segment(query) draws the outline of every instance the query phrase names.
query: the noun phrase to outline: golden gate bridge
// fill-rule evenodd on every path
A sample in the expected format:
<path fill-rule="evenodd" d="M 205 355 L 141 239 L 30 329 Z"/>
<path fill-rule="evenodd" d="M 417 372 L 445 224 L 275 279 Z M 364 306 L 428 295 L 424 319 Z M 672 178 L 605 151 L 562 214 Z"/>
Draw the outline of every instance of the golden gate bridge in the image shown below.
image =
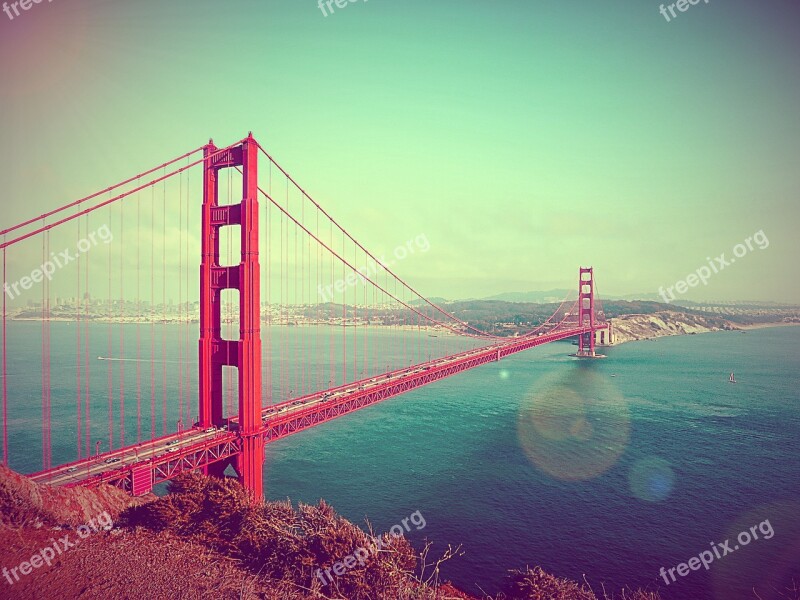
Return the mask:
<path fill-rule="evenodd" d="M 3 463 L 14 467 L 13 449 L 30 456 L 30 430 L 14 412 L 40 405 L 41 468 L 28 470 L 34 481 L 62 486 L 115 485 L 138 497 L 185 471 L 198 471 L 221 478 L 230 468 L 258 502 L 263 496 L 264 445 L 392 397 L 544 344 L 577 337 L 577 358 L 596 358 L 595 333 L 608 329 L 591 268 L 580 268 L 577 299 L 568 298 L 532 330 L 509 337 L 482 330 L 424 297 L 379 260 L 323 209 L 251 135 L 222 149 L 212 142 L 107 188 L 0 231 L 3 267 L 2 368 Z M 56 273 L 58 235 L 74 235 L 86 240 L 100 221 L 117 235 L 102 245 L 81 244 Z M 22 309 L 7 284 L 12 281 L 38 298 Z M 61 438 L 73 437 L 71 450 L 60 447 L 53 465 L 53 427 Z M 75 349 L 52 345 L 54 332 L 74 338 Z M 28 322 L 23 334 L 13 331 L 21 313 Z M 198 289 L 199 337 L 192 325 Z M 55 297 L 56 292 L 73 297 L 68 310 Z M 167 352 L 167 341 L 177 344 L 177 360 Z M 322 288 L 338 292 L 335 298 L 317 296 Z M 367 272 L 357 267 L 368 262 L 379 266 Z M 166 298 L 177 292 L 178 305 L 169 305 Z M 41 266 L 30 271 L 30 264 L 41 257 Z"/>

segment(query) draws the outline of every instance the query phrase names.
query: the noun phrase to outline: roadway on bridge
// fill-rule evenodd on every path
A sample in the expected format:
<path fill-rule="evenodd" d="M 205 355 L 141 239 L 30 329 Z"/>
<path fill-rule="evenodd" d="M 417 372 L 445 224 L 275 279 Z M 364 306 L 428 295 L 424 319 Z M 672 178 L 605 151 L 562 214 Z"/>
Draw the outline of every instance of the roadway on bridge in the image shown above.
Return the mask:
<path fill-rule="evenodd" d="M 262 411 L 262 422 L 267 424 L 271 416 L 284 416 L 302 408 L 306 408 L 328 402 L 339 401 L 352 394 L 365 391 L 391 382 L 418 374 L 436 367 L 444 366 L 470 357 L 499 349 L 504 345 L 492 345 L 419 364 L 334 388 L 322 392 L 318 392 L 271 406 Z"/>
<path fill-rule="evenodd" d="M 138 463 L 169 454 L 178 453 L 181 449 L 190 447 L 197 443 L 218 435 L 217 431 L 203 431 L 195 429 L 191 429 L 152 441 L 94 456 L 79 462 L 67 464 L 52 471 L 37 474 L 30 477 L 38 483 L 45 483 L 55 485 L 64 485 L 81 481 L 90 477 L 112 470 L 123 470 Z"/>
<path fill-rule="evenodd" d="M 228 426 L 220 429 L 212 428 L 204 430 L 194 428 L 143 443 L 108 452 L 79 461 L 63 465 L 51 471 L 38 473 L 31 476 L 34 481 L 54 485 L 69 485 L 112 471 L 122 471 L 137 464 L 172 455 L 178 458 L 184 449 L 188 449 L 199 443 L 218 436 L 229 428 L 234 429 L 238 426 L 238 417 L 232 417 Z M 375 377 L 289 400 L 265 408 L 262 412 L 262 421 L 265 426 L 272 417 L 282 417 L 290 415 L 296 411 L 324 403 L 340 401 L 350 395 L 414 375 L 439 366 L 443 366 L 495 348 L 495 346 L 488 346 L 383 374 Z"/>
<path fill-rule="evenodd" d="M 201 429 L 196 427 L 133 446 L 123 448 L 60 466 L 52 470 L 30 475 L 35 482 L 56 485 L 73 485 L 96 476 L 107 475 L 113 471 L 122 472 L 145 462 L 159 463 L 166 462 L 191 454 L 194 448 L 203 442 L 229 435 L 238 428 L 238 415 L 228 419 L 228 424 L 220 428 Z M 294 413 L 311 407 L 340 402 L 353 395 L 366 393 L 371 389 L 414 377 L 429 370 L 464 361 L 477 356 L 498 353 L 508 347 L 515 347 L 526 338 L 516 338 L 422 363 L 344 385 L 292 399 L 262 409 L 262 426 L 267 429 L 272 419 L 289 417 Z"/>

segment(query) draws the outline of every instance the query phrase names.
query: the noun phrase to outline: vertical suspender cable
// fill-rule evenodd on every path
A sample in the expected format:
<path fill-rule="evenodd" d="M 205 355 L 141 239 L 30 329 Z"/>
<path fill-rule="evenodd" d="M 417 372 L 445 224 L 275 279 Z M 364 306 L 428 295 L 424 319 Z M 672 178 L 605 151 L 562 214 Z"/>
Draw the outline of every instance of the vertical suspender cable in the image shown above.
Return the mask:
<path fill-rule="evenodd" d="M 150 304 L 149 309 L 150 331 L 150 408 L 150 427 L 151 439 L 156 438 L 156 419 L 155 396 L 155 317 L 154 308 L 155 297 L 154 293 L 155 279 L 155 264 L 154 260 L 155 250 L 155 245 L 151 239 L 150 247 L 151 251 L 150 272 Z M 151 186 L 151 236 L 155 231 L 155 186 Z"/>
<path fill-rule="evenodd" d="M 343 292 L 342 297 L 342 353 L 342 384 L 344 385 L 347 381 L 347 330 L 346 326 L 347 318 L 347 289 L 345 285 L 342 285 Z M 342 282 L 346 281 L 345 263 L 342 260 Z M 342 256 L 345 256 L 345 236 L 342 234 Z"/>
<path fill-rule="evenodd" d="M 114 313 L 113 309 L 112 290 L 112 278 L 111 274 L 112 264 L 111 244 L 108 244 L 108 280 L 107 313 L 108 320 L 107 333 L 107 352 L 109 360 L 113 355 L 112 345 L 113 331 L 113 327 L 111 318 Z M 108 414 L 108 447 L 109 451 L 113 449 L 114 434 L 113 377 L 113 361 L 107 360 Z M 112 221 L 112 205 L 109 205 L 109 214 L 108 223 Z"/>
<path fill-rule="evenodd" d="M 294 383 L 293 388 L 296 396 L 302 395 L 301 388 L 301 375 L 305 361 L 300 362 L 299 353 L 299 342 L 298 337 L 295 333 L 293 342 L 294 350 L 294 359 L 293 363 L 294 379 Z M 298 263 L 302 259 L 298 252 L 298 229 L 295 223 L 294 230 L 294 252 L 293 256 L 294 268 L 294 288 L 293 303 L 295 306 L 295 314 L 299 307 L 298 284 Z"/>
<path fill-rule="evenodd" d="M 77 457 L 79 460 L 82 456 L 83 437 L 82 426 L 83 403 L 81 378 L 82 360 L 83 354 L 81 344 L 81 310 L 82 306 L 81 291 L 81 258 L 79 255 L 77 262 L 76 311 L 76 410 L 77 432 Z M 77 220 L 78 230 L 77 240 L 81 240 L 81 227 L 80 220 Z M 43 327 L 43 351 L 42 355 L 44 363 L 45 359 L 44 349 L 45 337 L 44 325 Z M 43 388 L 43 402 L 46 402 L 46 393 Z"/>
<path fill-rule="evenodd" d="M 50 469 L 50 464 L 48 459 L 49 439 L 49 414 L 50 410 L 48 394 L 49 389 L 48 380 L 48 372 L 49 368 L 47 362 L 49 351 L 47 336 L 47 305 L 46 301 L 47 287 L 44 281 L 42 283 L 42 291 L 41 346 L 41 365 L 42 375 L 41 384 L 42 406 L 42 459 L 43 469 Z M 46 232 L 42 237 L 42 265 L 47 259 L 47 240 L 48 236 Z M 77 442 L 80 453 L 80 445 L 82 441 L 79 433 Z M 80 389 L 78 389 L 78 396 L 80 396 Z M 45 219 L 42 224 L 46 224 Z"/>
<path fill-rule="evenodd" d="M 266 391 L 263 398 L 268 406 L 273 403 L 272 372 L 272 350 L 271 346 L 272 338 L 271 315 L 272 311 L 271 282 L 272 275 L 271 270 L 272 255 L 271 248 L 272 242 L 271 215 L 271 207 L 269 202 L 264 202 L 265 218 L 265 230 L 266 228 L 265 240 L 267 271 L 266 294 L 267 322 L 266 335 L 264 341 L 264 354 L 266 357 L 265 365 L 266 375 L 265 381 Z M 272 192 L 272 166 L 270 162 L 269 181 L 269 185 L 270 195 Z"/>
<path fill-rule="evenodd" d="M 124 323 L 120 323 L 119 329 L 120 333 L 119 373 L 120 379 L 120 388 L 119 392 L 120 406 L 120 446 L 125 447 L 125 370 L 124 365 L 125 351 L 124 342 L 125 338 Z M 120 203 L 120 297 L 120 314 L 125 314 L 126 308 L 124 294 L 124 262 L 125 258 L 124 235 L 124 203 Z"/>
<path fill-rule="evenodd" d="M 353 376 L 354 380 L 360 379 L 358 376 L 358 336 L 357 321 L 358 315 L 357 311 L 358 293 L 358 280 L 356 276 L 356 282 L 353 288 L 353 353 Z M 353 264 L 358 267 L 357 248 L 354 244 L 354 260 Z"/>
<path fill-rule="evenodd" d="M 183 280 L 183 230 L 184 226 L 183 219 L 183 173 L 179 177 L 179 192 L 178 196 L 179 216 L 178 239 L 178 325 L 177 329 L 178 355 L 178 418 L 180 421 L 183 417 L 184 385 L 183 363 L 183 338 L 181 334 L 182 310 Z"/>
<path fill-rule="evenodd" d="M 281 214 L 280 226 L 281 230 L 280 237 L 281 248 L 280 252 L 281 268 L 280 291 L 280 313 L 281 337 L 280 341 L 281 345 L 281 370 L 280 374 L 281 386 L 281 400 L 287 399 L 288 393 L 288 386 L 287 377 L 288 371 L 287 362 L 286 315 L 286 307 L 288 292 L 288 271 L 286 239 L 289 235 L 284 233 L 284 218 Z"/>
<path fill-rule="evenodd" d="M 136 329 L 136 363 L 137 417 L 137 443 L 141 443 L 142 439 L 141 408 L 141 325 L 142 318 L 141 303 L 141 193 L 137 193 L 137 225 L 136 244 L 137 248 L 136 253 L 136 310 L 137 314 Z"/>
<path fill-rule="evenodd" d="M 87 253 L 85 280 L 85 297 L 86 301 L 85 308 L 84 333 L 85 371 L 84 381 L 85 385 L 85 456 L 89 457 L 91 454 L 91 413 L 90 404 L 91 400 L 90 391 L 90 329 L 89 322 L 91 297 L 90 294 L 90 266 L 89 257 Z M 88 212 L 86 215 L 86 231 L 88 235 L 90 221 Z M 50 295 L 48 292 L 48 306 Z M 49 305 L 48 307 L 48 316 L 49 314 Z"/>
<path fill-rule="evenodd" d="M 184 236 L 185 246 L 185 255 L 187 263 L 185 271 L 185 279 L 184 292 L 186 304 L 186 311 L 184 324 L 185 338 L 184 346 L 185 350 L 184 361 L 185 359 L 184 369 L 186 380 L 185 388 L 186 398 L 185 408 L 187 412 L 186 416 L 187 421 L 192 418 L 190 407 L 193 406 L 197 407 L 197 402 L 190 406 L 190 388 L 195 386 L 190 384 L 193 380 L 190 374 L 190 363 L 188 358 L 191 354 L 189 350 L 190 346 L 190 341 L 189 337 L 190 333 L 190 317 L 189 312 L 190 308 L 189 295 L 189 241 L 190 237 L 189 232 L 193 230 L 189 226 L 190 204 L 190 178 L 191 170 L 186 170 L 186 232 Z"/>
<path fill-rule="evenodd" d="M 306 304 L 305 285 L 305 246 L 301 237 L 300 241 L 301 253 L 300 251 L 301 269 L 301 300 L 298 304 L 302 306 Z M 300 359 L 302 362 L 302 368 L 300 392 L 299 391 L 298 396 L 305 395 L 306 379 L 306 372 L 308 368 L 308 357 L 303 357 Z M 303 223 L 305 224 L 305 203 L 304 204 L 301 199 L 301 218 Z M 296 334 L 296 347 L 299 349 L 301 337 Z"/>
<path fill-rule="evenodd" d="M 162 305 L 161 310 L 165 312 L 161 330 L 162 334 L 162 365 L 162 434 L 167 434 L 167 381 L 166 358 L 166 338 L 167 330 L 166 307 L 166 239 L 166 180 L 163 185 L 162 222 Z"/>
<path fill-rule="evenodd" d="M 2 335 L 2 409 L 3 431 L 3 465 L 9 466 L 8 443 L 8 429 L 7 425 L 8 417 L 8 400 L 7 377 L 7 306 L 6 293 L 3 293 Z M 3 249 L 3 280 L 4 286 L 7 282 L 7 254 L 5 246 Z"/>

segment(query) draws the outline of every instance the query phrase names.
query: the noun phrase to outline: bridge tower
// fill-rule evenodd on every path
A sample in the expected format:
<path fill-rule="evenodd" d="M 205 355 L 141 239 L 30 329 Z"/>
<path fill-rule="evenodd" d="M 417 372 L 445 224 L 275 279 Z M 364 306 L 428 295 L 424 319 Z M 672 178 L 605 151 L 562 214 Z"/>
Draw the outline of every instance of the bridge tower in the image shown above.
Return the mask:
<path fill-rule="evenodd" d="M 199 424 L 202 428 L 223 426 L 225 422 L 222 399 L 223 367 L 236 367 L 238 371 L 238 432 L 242 449 L 233 464 L 240 481 L 251 493 L 256 503 L 263 498 L 263 441 L 257 433 L 261 425 L 261 347 L 258 181 L 257 174 L 258 146 L 251 133 L 242 143 L 220 154 L 211 140 L 205 148 L 201 236 L 202 250 L 200 274 L 199 406 Z M 224 340 L 221 334 L 221 292 L 226 289 L 239 290 L 239 340 Z M 241 167 L 243 175 L 242 203 L 219 206 L 218 179 L 220 169 Z M 241 260 L 238 265 L 220 266 L 220 233 L 223 227 L 239 226 L 241 237 Z M 221 476 L 229 464 L 221 461 L 206 468 L 207 474 Z"/>
<path fill-rule="evenodd" d="M 589 327 L 590 331 L 579 336 L 579 348 L 576 356 L 583 358 L 594 358 L 598 356 L 595 352 L 595 334 L 594 330 L 595 324 L 594 286 L 593 273 L 593 267 L 585 268 L 581 267 L 579 277 L 579 296 L 578 300 L 579 306 L 579 327 Z"/>

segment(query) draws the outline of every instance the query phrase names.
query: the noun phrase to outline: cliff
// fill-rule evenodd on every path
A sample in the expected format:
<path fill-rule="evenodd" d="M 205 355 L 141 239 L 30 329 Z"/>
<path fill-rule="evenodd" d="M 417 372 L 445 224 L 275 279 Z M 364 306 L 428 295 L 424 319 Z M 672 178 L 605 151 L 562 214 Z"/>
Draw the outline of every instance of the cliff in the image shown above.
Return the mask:
<path fill-rule="evenodd" d="M 614 333 L 614 344 L 618 344 L 632 341 L 678 335 L 685 335 L 724 330 L 735 330 L 740 328 L 735 324 L 723 318 L 675 311 L 661 311 L 651 314 L 643 314 L 623 315 L 611 319 Z"/>
<path fill-rule="evenodd" d="M 128 508 L 153 500 L 154 496 L 134 499 L 121 490 L 110 486 L 103 486 L 97 489 L 52 487 L 47 485 L 40 485 L 0 464 L 0 525 L 19 527 L 39 527 L 43 525 L 76 527 L 86 523 L 91 519 L 102 513 L 107 513 L 113 520 Z"/>

